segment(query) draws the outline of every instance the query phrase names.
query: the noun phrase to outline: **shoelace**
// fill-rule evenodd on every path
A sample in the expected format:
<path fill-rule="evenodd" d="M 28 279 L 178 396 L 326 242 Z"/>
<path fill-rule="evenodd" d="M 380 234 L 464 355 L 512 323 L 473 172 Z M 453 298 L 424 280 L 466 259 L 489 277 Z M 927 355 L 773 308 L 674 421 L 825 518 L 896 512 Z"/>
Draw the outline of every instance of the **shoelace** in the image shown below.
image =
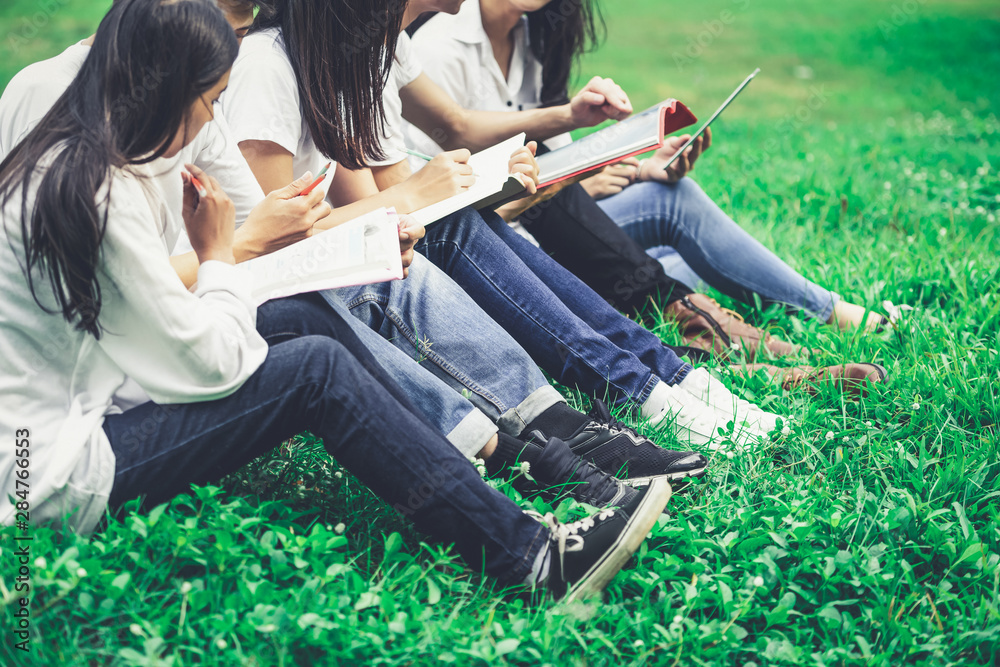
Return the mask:
<path fill-rule="evenodd" d="M 593 528 L 597 520 L 605 520 L 615 516 L 615 512 L 610 509 L 604 509 L 595 514 L 580 520 L 566 524 L 561 523 L 552 513 L 547 513 L 543 516 L 536 512 L 527 509 L 525 513 L 536 518 L 548 527 L 557 545 L 560 564 L 560 573 L 564 573 L 564 554 L 568 551 L 581 551 L 584 543 L 583 537 L 577 534 L 581 531 Z M 572 545 L 567 544 L 572 539 Z"/>
<path fill-rule="evenodd" d="M 604 402 L 599 399 L 593 399 L 593 406 L 591 412 L 587 415 L 602 426 L 607 428 L 613 432 L 619 433 L 623 432 L 631 435 L 641 440 L 642 438 L 635 429 L 621 422 L 615 417 L 612 414 Z"/>

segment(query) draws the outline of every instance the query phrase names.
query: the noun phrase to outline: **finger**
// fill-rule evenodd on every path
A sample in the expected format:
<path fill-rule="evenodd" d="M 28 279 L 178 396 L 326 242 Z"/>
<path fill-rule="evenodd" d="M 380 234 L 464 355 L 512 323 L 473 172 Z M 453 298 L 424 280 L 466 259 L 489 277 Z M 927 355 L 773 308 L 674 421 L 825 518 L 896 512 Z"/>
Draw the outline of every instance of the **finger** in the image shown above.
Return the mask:
<path fill-rule="evenodd" d="M 678 180 L 684 177 L 690 168 L 690 163 L 687 154 L 682 154 L 675 163 L 675 173 Z"/>
<path fill-rule="evenodd" d="M 525 146 L 529 151 L 533 157 L 537 155 L 537 151 L 538 143 L 535 141 L 529 141 Z"/>
<path fill-rule="evenodd" d="M 710 127 L 706 127 L 706 128 L 703 134 L 704 139 L 704 143 L 702 149 L 702 153 L 706 150 L 711 146 L 712 140 L 711 132 Z"/>
<path fill-rule="evenodd" d="M 635 157 L 627 157 L 618 164 L 625 165 L 630 165 L 633 167 L 637 167 L 639 164 L 639 159 Z"/>
<path fill-rule="evenodd" d="M 305 204 L 311 209 L 320 205 L 325 199 L 325 193 L 323 189 L 317 187 L 307 194 L 304 200 Z M 304 187 L 309 187 L 307 186 L 313 182 L 311 180 L 307 180 Z M 298 187 L 297 182 L 293 182 L 292 186 Z M 301 192 L 300 188 L 297 192 Z"/>
<path fill-rule="evenodd" d="M 523 165 L 517 165 L 513 171 L 511 172 L 519 177 L 528 194 L 535 194 L 537 191 L 537 182 L 530 170 L 525 169 Z"/>
<path fill-rule="evenodd" d="M 457 166 L 458 173 L 461 175 L 471 175 L 475 172 L 472 166 L 467 163 L 458 163 Z"/>
<path fill-rule="evenodd" d="M 310 210 L 306 217 L 306 222 L 312 225 L 325 218 L 332 213 L 332 207 L 327 201 L 323 200 L 316 206 L 310 209 Z"/>
<path fill-rule="evenodd" d="M 586 91 L 581 94 L 581 98 L 587 105 L 600 107 L 606 105 L 606 99 L 604 95 L 593 91 Z"/>
<path fill-rule="evenodd" d="M 210 196 L 210 184 L 207 175 L 204 171 L 192 164 L 186 164 L 185 168 L 189 171 L 187 183 L 197 194 L 199 197 L 204 198 Z"/>
<path fill-rule="evenodd" d="M 703 141 L 700 135 L 692 144 L 686 152 L 691 166 L 695 162 L 702 151 Z"/>
<path fill-rule="evenodd" d="M 467 163 L 471 156 L 471 152 L 466 148 L 449 151 L 444 154 L 454 161 L 460 163 Z"/>
<path fill-rule="evenodd" d="M 414 242 L 422 239 L 425 235 L 426 231 L 425 227 L 414 219 L 410 223 L 406 230 L 410 237 Z"/>
<path fill-rule="evenodd" d="M 628 186 L 631 182 L 628 178 L 624 177 L 613 176 L 608 179 L 608 184 L 612 187 L 618 188 L 619 191 L 624 188 Z"/>
<path fill-rule="evenodd" d="M 612 94 L 610 99 L 611 103 L 624 113 L 629 114 L 633 111 L 632 106 L 629 98 L 621 86 L 615 84 L 612 80 Z"/>
<path fill-rule="evenodd" d="M 470 173 L 466 175 L 460 175 L 457 180 L 457 183 L 460 188 L 465 189 L 472 187 L 476 182 L 476 178 Z"/>
<path fill-rule="evenodd" d="M 626 118 L 630 115 L 631 111 L 630 109 L 625 109 L 607 102 L 601 108 L 602 112 L 609 118 L 616 120 L 622 120 Z"/>
<path fill-rule="evenodd" d="M 286 186 L 270 193 L 280 199 L 290 199 L 296 197 L 314 181 L 311 171 L 307 172 Z M 318 191 L 322 194 L 322 190 L 314 190 L 309 196 Z"/>

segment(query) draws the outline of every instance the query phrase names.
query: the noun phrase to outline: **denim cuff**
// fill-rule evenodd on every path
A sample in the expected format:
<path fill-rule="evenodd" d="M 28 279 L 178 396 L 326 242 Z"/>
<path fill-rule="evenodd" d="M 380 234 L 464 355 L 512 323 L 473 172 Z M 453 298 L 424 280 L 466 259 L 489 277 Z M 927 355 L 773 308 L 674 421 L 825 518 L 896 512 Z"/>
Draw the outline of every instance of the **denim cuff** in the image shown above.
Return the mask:
<path fill-rule="evenodd" d="M 451 432 L 446 435 L 447 440 L 458 449 L 461 454 L 468 458 L 476 458 L 487 443 L 498 431 L 497 426 L 489 420 L 487 416 L 477 409 L 472 409 Z"/>
<path fill-rule="evenodd" d="M 810 291 L 810 300 L 807 304 L 805 309 L 809 312 L 822 323 L 828 322 L 832 315 L 836 305 L 841 300 L 841 296 L 836 292 L 824 290 L 816 286 L 817 295 L 814 297 Z M 824 293 L 829 297 L 826 299 L 821 299 L 819 295 Z M 822 307 L 816 307 L 823 303 Z"/>
<path fill-rule="evenodd" d="M 543 412 L 557 403 L 566 401 L 552 385 L 544 385 L 531 393 L 519 404 L 503 413 L 496 424 L 502 432 L 515 436 L 521 434 L 526 426 Z"/>

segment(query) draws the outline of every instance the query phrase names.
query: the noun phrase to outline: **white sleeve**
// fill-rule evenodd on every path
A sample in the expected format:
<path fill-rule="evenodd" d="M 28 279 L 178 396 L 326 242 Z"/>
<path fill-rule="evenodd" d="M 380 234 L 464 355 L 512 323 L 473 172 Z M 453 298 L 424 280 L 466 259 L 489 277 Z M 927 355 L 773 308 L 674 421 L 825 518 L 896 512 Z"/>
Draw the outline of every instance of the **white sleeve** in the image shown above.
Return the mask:
<path fill-rule="evenodd" d="M 251 282 L 244 269 L 219 262 L 204 262 L 199 269 L 197 291 L 193 294 L 186 290 L 174 271 L 162 247 L 138 183 L 129 178 L 115 178 L 106 232 L 102 247 L 101 285 L 103 302 L 99 319 L 103 332 L 98 344 L 126 375 L 132 378 L 158 403 L 186 403 L 215 400 L 235 392 L 263 362 L 268 347 L 255 328 L 256 309 L 251 298 Z"/>
<path fill-rule="evenodd" d="M 402 32 L 399 37 L 394 56 L 394 66 L 398 66 L 398 83 L 401 88 L 413 82 L 422 72 L 422 66 L 421 59 L 412 47 L 412 42 L 410 37 L 406 32 Z"/>
<path fill-rule="evenodd" d="M 434 34 L 418 31 L 411 43 L 412 55 L 419 61 L 423 72 L 448 94 L 458 105 L 466 109 L 478 109 L 482 107 L 474 99 L 469 99 L 480 85 L 492 85 L 489 73 L 480 72 L 478 54 L 470 53 L 451 39 L 433 39 Z"/>
<path fill-rule="evenodd" d="M 228 87 L 222 98 L 223 112 L 233 137 L 237 143 L 250 140 L 269 141 L 277 144 L 293 155 L 297 154 L 302 136 L 302 117 L 300 111 L 297 79 L 290 63 L 279 51 L 280 45 L 272 44 L 270 36 L 260 35 L 255 41 L 245 40 L 230 76 Z"/>
<path fill-rule="evenodd" d="M 236 211 L 236 225 L 241 225 L 247 218 L 254 207 L 264 199 L 264 193 L 239 149 L 238 144 L 232 134 L 221 108 L 217 108 L 214 121 L 205 126 L 206 140 L 194 160 L 195 165 L 219 181 L 222 188 L 234 203 Z"/>

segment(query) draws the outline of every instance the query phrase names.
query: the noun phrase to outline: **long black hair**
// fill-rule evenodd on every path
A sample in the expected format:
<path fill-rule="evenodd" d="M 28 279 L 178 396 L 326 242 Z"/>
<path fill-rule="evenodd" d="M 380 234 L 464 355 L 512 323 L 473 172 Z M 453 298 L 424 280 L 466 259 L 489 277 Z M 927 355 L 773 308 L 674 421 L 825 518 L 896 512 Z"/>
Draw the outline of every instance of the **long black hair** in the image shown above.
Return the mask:
<path fill-rule="evenodd" d="M 267 10 L 258 15 L 254 30 L 280 28 L 285 47 L 294 69 L 304 118 L 319 151 L 349 169 L 361 169 L 372 161 L 386 158 L 380 146 L 385 124 L 383 96 L 408 0 L 269 0 Z"/>
<path fill-rule="evenodd" d="M 21 231 L 25 252 L 23 269 L 35 301 L 48 312 L 39 297 L 32 272 L 36 267 L 47 276 L 62 316 L 79 329 L 100 337 L 99 316 L 102 298 L 98 277 L 101 245 L 106 227 L 112 169 L 150 162 L 162 156 L 187 119 L 189 107 L 230 69 L 238 52 L 236 37 L 213 0 L 117 0 L 100 24 L 95 41 L 77 76 L 43 119 L 0 164 L 0 205 L 5 206 L 20 190 L 21 202 Z M 34 198 L 29 203 L 29 187 L 36 179 L 39 162 L 46 165 Z"/>
<path fill-rule="evenodd" d="M 540 104 L 545 107 L 563 104 L 569 101 L 568 86 L 570 76 L 581 55 L 597 48 L 606 36 L 606 26 L 596 0 L 553 0 L 545 6 L 527 14 L 529 39 L 532 53 L 542 66 L 543 78 Z"/>

